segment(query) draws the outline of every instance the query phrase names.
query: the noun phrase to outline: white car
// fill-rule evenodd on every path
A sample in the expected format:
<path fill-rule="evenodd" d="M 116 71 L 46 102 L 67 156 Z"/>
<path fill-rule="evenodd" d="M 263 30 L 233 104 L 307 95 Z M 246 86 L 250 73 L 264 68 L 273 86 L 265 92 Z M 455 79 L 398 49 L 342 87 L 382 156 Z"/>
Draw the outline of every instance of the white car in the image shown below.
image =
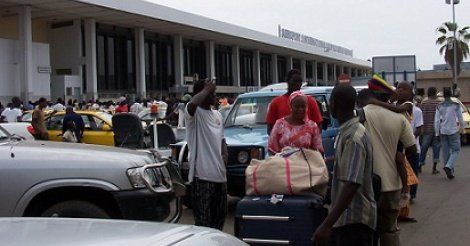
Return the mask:
<path fill-rule="evenodd" d="M 33 128 L 30 123 L 26 122 L 18 122 L 14 123 L 2 123 L 1 126 L 10 134 L 19 136 L 25 139 L 26 140 L 35 140 L 34 136 L 32 135 L 33 129 Z"/>
<path fill-rule="evenodd" d="M 2 218 L 0 221 L 0 240 L 4 246 L 13 245 L 38 245 L 59 246 L 90 245 L 94 246 L 111 245 L 116 246 L 139 245 L 151 246 L 156 245 L 190 246 L 197 245 L 229 246 L 248 245 L 233 236 L 214 229 L 189 225 L 134 221 L 94 219 L 48 218 Z"/>

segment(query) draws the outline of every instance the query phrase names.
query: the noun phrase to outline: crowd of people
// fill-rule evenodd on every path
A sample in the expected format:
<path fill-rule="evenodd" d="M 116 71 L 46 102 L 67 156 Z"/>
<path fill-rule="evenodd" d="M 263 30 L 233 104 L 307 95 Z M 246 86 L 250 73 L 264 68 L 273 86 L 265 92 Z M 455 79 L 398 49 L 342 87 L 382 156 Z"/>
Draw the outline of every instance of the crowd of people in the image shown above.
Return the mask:
<path fill-rule="evenodd" d="M 459 105 L 451 100 L 452 92 L 444 88 L 444 100 L 437 100 L 435 87 L 428 88 L 428 96 L 418 107 L 414 102 L 414 85 L 406 81 L 400 82 L 395 89 L 377 75 L 368 82 L 368 88 L 358 93 L 351 85 L 337 84 L 331 94 L 330 104 L 332 116 L 340 122 L 339 132 L 335 140 L 335 162 L 332 173 L 331 202 L 329 215 L 313 233 L 312 239 L 315 245 L 322 245 L 326 242 L 333 245 L 400 245 L 397 221 L 418 222 L 411 215 L 411 204 L 417 197 L 418 176 L 424 166 L 429 146 L 433 146 L 433 159 L 432 174 L 438 174 L 439 154 L 439 145 L 443 145 L 443 169 L 449 179 L 455 178 L 455 164 L 460 148 L 460 134 L 464 126 Z M 226 176 L 225 163 L 226 147 L 223 134 L 222 117 L 219 112 L 210 107 L 214 100 L 216 86 L 209 81 L 200 81 L 195 83 L 195 96 L 189 101 L 185 112 L 189 149 L 198 149 L 190 158 L 190 179 L 193 183 L 192 195 L 196 225 L 207 226 L 222 229 L 226 211 Z M 303 94 L 300 90 L 302 79 L 299 70 L 291 70 L 287 76 L 288 91 L 271 102 L 266 119 L 269 138 L 268 151 L 272 154 L 281 152 L 286 148 L 307 148 L 323 152 L 320 126 L 323 120 L 317 104 L 312 98 Z M 373 189 L 374 185 L 373 173 L 380 178 L 378 191 Z M 363 119 L 358 116 L 358 112 L 363 112 Z"/>

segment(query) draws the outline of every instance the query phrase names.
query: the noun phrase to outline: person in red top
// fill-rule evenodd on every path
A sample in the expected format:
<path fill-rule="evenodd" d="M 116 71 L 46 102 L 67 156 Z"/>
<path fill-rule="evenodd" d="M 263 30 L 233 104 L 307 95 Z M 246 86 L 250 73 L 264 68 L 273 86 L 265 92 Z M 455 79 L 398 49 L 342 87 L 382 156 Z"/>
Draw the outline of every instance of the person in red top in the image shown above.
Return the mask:
<path fill-rule="evenodd" d="M 300 90 L 302 83 L 302 79 L 300 71 L 295 69 L 289 71 L 287 75 L 287 79 L 288 91 L 283 95 L 277 97 L 273 99 L 269 106 L 266 118 L 268 135 L 270 135 L 272 129 L 276 121 L 286 116 L 291 114 L 291 110 L 289 100 L 289 96 L 295 91 Z M 315 122 L 319 127 L 323 121 L 322 115 L 318 107 L 316 100 L 310 96 L 307 96 L 308 114 L 309 119 Z"/>
<path fill-rule="evenodd" d="M 126 100 L 124 100 L 119 103 L 119 104 L 115 109 L 115 113 L 125 113 L 129 112 L 128 106 Z"/>

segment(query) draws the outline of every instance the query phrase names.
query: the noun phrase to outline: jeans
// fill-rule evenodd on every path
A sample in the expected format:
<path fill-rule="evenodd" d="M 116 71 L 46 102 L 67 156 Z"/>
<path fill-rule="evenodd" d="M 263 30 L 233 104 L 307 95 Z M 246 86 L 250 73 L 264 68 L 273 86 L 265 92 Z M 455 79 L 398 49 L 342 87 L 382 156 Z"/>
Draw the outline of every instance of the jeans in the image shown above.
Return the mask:
<path fill-rule="evenodd" d="M 428 149 L 431 145 L 432 143 L 433 156 L 433 160 L 434 164 L 439 162 L 439 157 L 441 145 L 434 133 L 430 134 L 423 134 L 422 137 L 421 147 L 421 151 L 419 159 L 419 166 L 425 165 L 426 156 Z"/>
<path fill-rule="evenodd" d="M 461 147 L 460 138 L 460 133 L 458 132 L 456 133 L 451 135 L 447 135 L 441 134 L 441 143 L 443 155 L 443 160 L 444 166 L 450 168 L 453 172 L 454 170 L 455 162 L 458 158 Z"/>

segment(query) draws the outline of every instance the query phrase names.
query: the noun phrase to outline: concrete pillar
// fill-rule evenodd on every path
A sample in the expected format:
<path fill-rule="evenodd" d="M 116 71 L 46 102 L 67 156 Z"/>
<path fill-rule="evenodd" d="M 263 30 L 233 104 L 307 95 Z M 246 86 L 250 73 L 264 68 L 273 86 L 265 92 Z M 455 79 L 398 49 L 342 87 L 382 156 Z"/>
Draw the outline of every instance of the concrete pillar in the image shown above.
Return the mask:
<path fill-rule="evenodd" d="M 135 31 L 135 46 L 136 52 L 135 50 L 136 58 L 136 84 L 137 96 L 141 98 L 146 98 L 146 87 L 145 64 L 145 30 L 142 28 L 136 28 Z"/>
<path fill-rule="evenodd" d="M 346 67 L 346 71 L 345 72 L 351 77 L 352 77 L 351 74 L 352 71 L 351 67 Z"/>
<path fill-rule="evenodd" d="M 183 86 L 184 84 L 184 56 L 183 39 L 182 35 L 176 35 L 174 36 L 173 37 L 174 60 L 175 74 L 175 85 L 176 87 Z"/>
<path fill-rule="evenodd" d="M 254 54 L 253 58 L 254 64 L 253 69 L 254 73 L 254 85 L 258 87 L 259 89 L 261 86 L 261 80 L 260 63 L 260 51 L 258 50 L 256 50 L 252 53 Z"/>
<path fill-rule="evenodd" d="M 84 27 L 85 42 L 85 46 L 86 54 L 85 52 L 86 74 L 86 95 L 88 99 L 94 98 L 98 98 L 97 65 L 97 58 L 96 35 L 96 21 L 93 19 L 86 19 Z"/>
<path fill-rule="evenodd" d="M 312 65 L 313 77 L 313 81 L 312 81 L 315 86 L 319 85 L 318 84 L 318 76 L 317 65 L 317 61 L 313 60 L 315 61 L 312 61 Z"/>
<path fill-rule="evenodd" d="M 272 75 L 273 83 L 279 83 L 278 72 L 278 58 L 277 60 L 278 55 L 276 54 L 272 54 L 272 60 L 271 58 L 272 64 Z"/>
<path fill-rule="evenodd" d="M 340 74 L 343 74 L 345 71 L 345 67 L 342 65 L 340 65 Z"/>
<path fill-rule="evenodd" d="M 215 77 L 215 42 L 213 41 L 208 41 L 205 43 L 206 47 L 206 60 L 207 74 L 208 78 L 212 78 Z"/>
<path fill-rule="evenodd" d="M 32 44 L 32 34 L 31 11 L 31 6 L 22 6 L 19 12 L 19 32 L 20 54 L 20 92 L 22 99 L 26 102 L 29 100 L 33 100 L 33 60 L 32 53 L 33 55 Z"/>
<path fill-rule="evenodd" d="M 240 61 L 239 46 L 233 46 L 232 49 L 232 66 L 233 82 L 233 86 L 240 87 Z"/>
<path fill-rule="evenodd" d="M 301 69 L 302 81 L 305 82 L 307 81 L 306 70 L 307 70 L 306 67 L 306 61 L 305 59 L 301 59 Z"/>
<path fill-rule="evenodd" d="M 327 82 L 328 82 L 328 63 L 324 62 L 323 65 L 323 78 L 322 78 L 324 83 Z"/>
<path fill-rule="evenodd" d="M 336 69 L 337 67 L 336 66 L 338 65 L 334 64 L 332 66 L 333 73 L 332 74 L 333 79 L 332 77 L 333 82 L 332 80 L 332 82 L 336 83 L 337 78 Z"/>
<path fill-rule="evenodd" d="M 287 65 L 287 72 L 293 69 L 293 57 L 291 56 L 287 56 L 287 63 L 286 61 Z"/>

